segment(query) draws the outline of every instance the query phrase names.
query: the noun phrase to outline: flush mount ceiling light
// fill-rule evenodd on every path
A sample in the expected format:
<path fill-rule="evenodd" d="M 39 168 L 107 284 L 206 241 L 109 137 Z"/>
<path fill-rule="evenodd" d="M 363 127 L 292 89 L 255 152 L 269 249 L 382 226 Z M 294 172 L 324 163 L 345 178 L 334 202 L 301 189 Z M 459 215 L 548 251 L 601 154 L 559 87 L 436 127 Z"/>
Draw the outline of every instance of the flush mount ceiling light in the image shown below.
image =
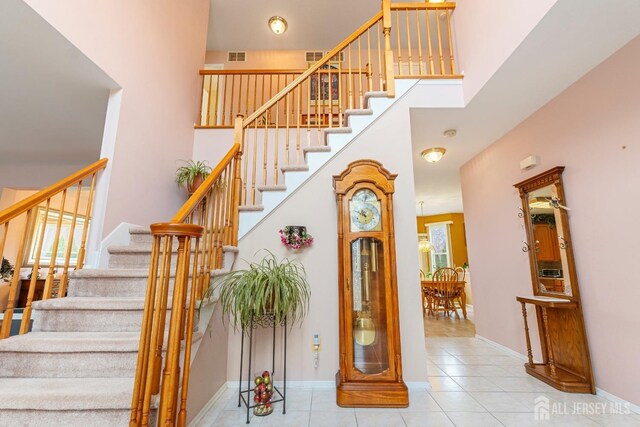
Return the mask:
<path fill-rule="evenodd" d="M 421 155 L 426 162 L 434 163 L 440 161 L 444 155 L 447 149 L 440 147 L 430 148 L 425 150 L 421 152 Z"/>
<path fill-rule="evenodd" d="M 453 138 L 457 135 L 457 131 L 454 129 L 448 129 L 443 132 L 443 136 L 447 138 Z"/>
<path fill-rule="evenodd" d="M 285 19 L 279 16 L 274 16 L 269 19 L 268 24 L 268 25 L 272 32 L 278 35 L 282 34 L 286 31 L 287 27 L 287 23 Z"/>

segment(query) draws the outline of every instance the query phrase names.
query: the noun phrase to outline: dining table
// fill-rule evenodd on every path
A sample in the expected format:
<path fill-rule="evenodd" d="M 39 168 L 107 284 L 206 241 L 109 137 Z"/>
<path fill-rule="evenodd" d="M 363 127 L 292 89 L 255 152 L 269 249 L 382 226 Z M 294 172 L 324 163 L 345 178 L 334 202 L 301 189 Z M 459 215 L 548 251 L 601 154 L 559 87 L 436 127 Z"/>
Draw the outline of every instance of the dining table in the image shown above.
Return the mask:
<path fill-rule="evenodd" d="M 466 283 L 463 279 L 458 281 L 454 282 L 454 289 L 460 293 L 461 309 L 463 313 L 464 318 L 467 319 L 466 303 L 466 299 L 465 286 Z M 421 284 L 423 295 L 426 290 L 426 292 L 433 291 L 435 287 L 435 283 L 431 280 L 421 280 Z"/>

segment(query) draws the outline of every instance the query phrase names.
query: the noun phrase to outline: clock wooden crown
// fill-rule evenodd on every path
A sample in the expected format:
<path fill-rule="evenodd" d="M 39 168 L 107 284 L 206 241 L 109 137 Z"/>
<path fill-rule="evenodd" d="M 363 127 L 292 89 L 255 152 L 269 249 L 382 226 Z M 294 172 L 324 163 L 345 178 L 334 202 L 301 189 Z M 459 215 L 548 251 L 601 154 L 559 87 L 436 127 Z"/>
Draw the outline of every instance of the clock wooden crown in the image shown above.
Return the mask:
<path fill-rule="evenodd" d="M 393 174 L 383 167 L 381 163 L 374 160 L 367 159 L 353 162 L 349 164 L 346 170 L 339 175 L 335 175 L 333 184 L 336 194 L 344 195 L 352 188 L 356 185 L 362 183 L 370 183 L 374 185 L 386 194 L 393 193 L 395 190 L 394 181 L 398 174 Z"/>

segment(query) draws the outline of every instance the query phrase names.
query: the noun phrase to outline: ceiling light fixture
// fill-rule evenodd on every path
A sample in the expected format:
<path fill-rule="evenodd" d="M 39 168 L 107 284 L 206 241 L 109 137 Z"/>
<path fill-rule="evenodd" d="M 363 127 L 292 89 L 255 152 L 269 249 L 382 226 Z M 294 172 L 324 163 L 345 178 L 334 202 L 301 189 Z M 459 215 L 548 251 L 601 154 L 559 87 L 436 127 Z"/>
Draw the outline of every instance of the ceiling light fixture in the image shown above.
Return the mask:
<path fill-rule="evenodd" d="M 454 129 L 448 129 L 443 132 L 443 136 L 447 138 L 453 138 L 457 135 L 457 131 Z"/>
<path fill-rule="evenodd" d="M 268 25 L 272 32 L 278 35 L 282 34 L 286 31 L 287 27 L 287 23 L 285 19 L 279 16 L 274 16 L 269 19 L 268 24 Z"/>
<path fill-rule="evenodd" d="M 445 153 L 447 149 L 440 147 L 433 147 L 435 148 L 431 148 L 421 151 L 421 155 L 425 161 L 432 163 L 435 163 L 441 160 Z"/>
<path fill-rule="evenodd" d="M 420 238 L 418 247 L 420 252 L 423 253 L 427 253 L 427 252 L 431 251 L 432 247 L 431 243 L 426 236 Z M 420 201 L 419 203 L 421 208 L 421 217 L 424 217 L 423 207 L 424 203 L 424 201 Z"/>

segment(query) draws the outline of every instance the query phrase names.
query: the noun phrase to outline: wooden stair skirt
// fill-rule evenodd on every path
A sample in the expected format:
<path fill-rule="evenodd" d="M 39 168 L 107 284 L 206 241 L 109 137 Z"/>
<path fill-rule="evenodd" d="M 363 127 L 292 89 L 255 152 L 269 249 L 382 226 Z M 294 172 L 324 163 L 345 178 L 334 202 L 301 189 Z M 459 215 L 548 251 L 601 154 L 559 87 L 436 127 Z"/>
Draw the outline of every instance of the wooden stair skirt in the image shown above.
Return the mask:
<path fill-rule="evenodd" d="M 381 382 L 369 381 L 341 383 L 339 370 L 336 375 L 337 403 L 339 407 L 370 407 L 381 408 L 385 407 L 394 408 L 405 408 L 409 406 L 408 388 L 403 381 L 397 382 Z"/>

